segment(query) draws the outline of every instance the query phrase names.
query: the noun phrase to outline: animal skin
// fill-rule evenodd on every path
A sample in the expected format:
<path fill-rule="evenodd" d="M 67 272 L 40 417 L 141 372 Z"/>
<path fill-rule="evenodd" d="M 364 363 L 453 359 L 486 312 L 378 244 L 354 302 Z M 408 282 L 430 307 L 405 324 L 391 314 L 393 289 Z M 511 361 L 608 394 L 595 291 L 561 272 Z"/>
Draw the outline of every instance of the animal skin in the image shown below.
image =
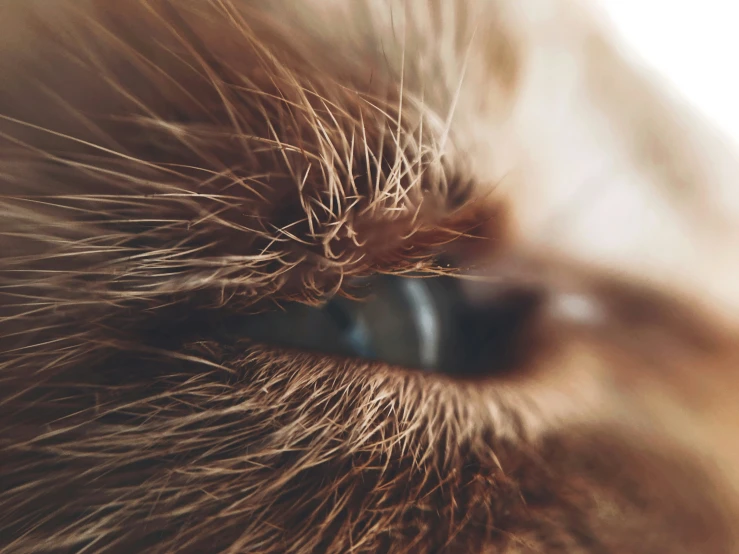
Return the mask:
<path fill-rule="evenodd" d="M 737 156 L 717 134 L 623 49 L 592 5 L 574 0 L 1 0 L 0 6 L 0 550 L 4 553 L 516 553 L 720 554 L 738 552 L 739 446 L 739 331 L 739 205 Z M 535 301 L 505 348 L 515 353 L 504 373 L 491 352 L 488 370 L 464 378 L 348 357 L 276 347 L 220 332 L 222 322 L 291 301 L 316 305 L 335 295 L 350 294 L 354 279 L 384 273 L 455 275 L 470 302 L 492 309 L 509 290 L 533 290 Z"/>

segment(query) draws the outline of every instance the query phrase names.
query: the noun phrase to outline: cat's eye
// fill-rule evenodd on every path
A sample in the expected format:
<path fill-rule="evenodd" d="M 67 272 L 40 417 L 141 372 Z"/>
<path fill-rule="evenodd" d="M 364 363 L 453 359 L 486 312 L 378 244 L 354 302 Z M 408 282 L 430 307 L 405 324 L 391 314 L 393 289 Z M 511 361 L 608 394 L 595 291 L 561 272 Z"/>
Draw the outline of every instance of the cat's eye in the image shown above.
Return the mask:
<path fill-rule="evenodd" d="M 335 297 L 319 308 L 295 304 L 241 319 L 229 330 L 257 341 L 292 348 L 386 362 L 396 365 L 463 376 L 502 370 L 515 363 L 514 357 L 520 346 L 520 333 L 538 303 L 535 292 L 525 290 L 507 291 L 494 302 L 474 305 L 464 298 L 457 279 L 450 277 L 413 277 L 379 276 L 354 283 L 352 289 L 359 300 Z"/>

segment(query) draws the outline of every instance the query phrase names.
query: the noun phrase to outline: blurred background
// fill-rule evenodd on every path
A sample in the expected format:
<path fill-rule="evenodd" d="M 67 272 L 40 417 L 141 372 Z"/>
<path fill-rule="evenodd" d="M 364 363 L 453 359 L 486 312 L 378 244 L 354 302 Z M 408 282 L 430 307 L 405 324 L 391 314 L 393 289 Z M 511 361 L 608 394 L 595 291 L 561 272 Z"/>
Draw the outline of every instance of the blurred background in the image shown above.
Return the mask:
<path fill-rule="evenodd" d="M 689 101 L 695 105 L 739 145 L 739 1 L 733 0 L 600 0 L 623 38 L 643 57 L 645 61 L 673 83 Z"/>

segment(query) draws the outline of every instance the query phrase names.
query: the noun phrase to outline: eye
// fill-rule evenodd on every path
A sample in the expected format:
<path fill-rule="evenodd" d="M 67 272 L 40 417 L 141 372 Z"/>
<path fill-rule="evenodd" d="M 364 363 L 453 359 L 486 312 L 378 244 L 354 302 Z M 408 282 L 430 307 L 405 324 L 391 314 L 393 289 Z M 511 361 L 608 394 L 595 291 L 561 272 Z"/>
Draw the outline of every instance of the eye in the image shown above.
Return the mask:
<path fill-rule="evenodd" d="M 311 307 L 299 304 L 284 306 L 280 309 L 243 318 L 231 327 L 230 331 L 263 343 L 330 354 L 380 361 L 395 365 L 462 376 L 501 372 L 515 365 L 523 345 L 524 332 L 539 303 L 539 295 L 533 290 L 506 290 L 495 296 L 495 301 L 473 304 L 464 296 L 459 280 L 452 277 L 415 277 L 377 276 L 353 283 L 352 291 L 359 299 L 335 297 L 320 307 Z"/>

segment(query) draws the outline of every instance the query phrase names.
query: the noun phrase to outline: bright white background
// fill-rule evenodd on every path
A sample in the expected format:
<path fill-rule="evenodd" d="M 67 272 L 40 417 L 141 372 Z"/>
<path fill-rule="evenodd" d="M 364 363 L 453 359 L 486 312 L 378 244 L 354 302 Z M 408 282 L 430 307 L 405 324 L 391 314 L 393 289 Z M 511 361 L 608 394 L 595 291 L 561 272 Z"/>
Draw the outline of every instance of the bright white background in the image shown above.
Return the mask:
<path fill-rule="evenodd" d="M 739 143 L 739 0 L 601 0 L 623 38 L 642 55 L 646 62 L 659 71 L 673 83 L 681 93 Z"/>

